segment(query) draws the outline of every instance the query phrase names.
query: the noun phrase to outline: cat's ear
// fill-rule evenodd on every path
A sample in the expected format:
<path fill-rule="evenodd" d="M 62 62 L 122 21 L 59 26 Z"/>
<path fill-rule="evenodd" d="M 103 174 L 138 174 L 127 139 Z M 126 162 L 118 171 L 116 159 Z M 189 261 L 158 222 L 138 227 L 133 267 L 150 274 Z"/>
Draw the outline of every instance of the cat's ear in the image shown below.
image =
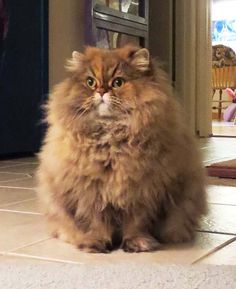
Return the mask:
<path fill-rule="evenodd" d="M 65 68 L 66 66 L 67 71 L 72 72 L 78 71 L 82 64 L 84 57 L 85 56 L 81 53 L 76 51 L 73 51 L 72 54 L 72 58 L 68 59 Z"/>
<path fill-rule="evenodd" d="M 149 52 L 146 48 L 142 48 L 136 51 L 137 52 L 132 53 L 131 58 L 131 64 L 136 67 L 136 69 L 142 72 L 149 70 L 150 66 L 150 56 Z"/>

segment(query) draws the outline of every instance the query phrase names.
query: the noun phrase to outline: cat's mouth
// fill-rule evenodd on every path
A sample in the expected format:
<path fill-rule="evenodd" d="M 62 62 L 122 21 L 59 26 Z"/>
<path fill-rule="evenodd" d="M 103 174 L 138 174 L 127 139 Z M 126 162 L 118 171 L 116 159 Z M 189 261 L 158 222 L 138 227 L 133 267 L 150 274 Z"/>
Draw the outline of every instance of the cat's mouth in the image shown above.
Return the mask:
<path fill-rule="evenodd" d="M 112 118 L 112 119 L 123 116 L 125 113 L 126 117 L 129 113 L 130 115 L 130 110 L 122 105 L 121 101 L 112 96 L 110 92 L 107 92 L 102 95 L 98 94 L 100 93 L 95 93 L 94 98 L 93 96 L 94 103 L 93 101 L 94 107 L 98 117 L 105 118 Z"/>
<path fill-rule="evenodd" d="M 102 103 L 98 104 L 97 109 L 97 113 L 98 111 L 99 116 L 104 117 L 111 117 L 112 115 L 111 109 L 109 104 L 108 104 L 104 102 L 100 102 Z"/>
<path fill-rule="evenodd" d="M 98 115 L 102 117 L 111 117 L 112 115 L 111 105 L 110 100 L 110 93 L 106 93 L 102 95 L 101 95 L 98 93 L 96 93 L 94 97 L 94 102 Z"/>

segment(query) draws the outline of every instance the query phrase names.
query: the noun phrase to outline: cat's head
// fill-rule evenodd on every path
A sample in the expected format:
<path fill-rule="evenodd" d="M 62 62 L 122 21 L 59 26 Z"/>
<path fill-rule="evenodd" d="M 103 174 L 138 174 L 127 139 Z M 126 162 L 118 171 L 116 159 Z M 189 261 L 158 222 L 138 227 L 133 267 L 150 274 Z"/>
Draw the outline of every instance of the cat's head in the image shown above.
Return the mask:
<path fill-rule="evenodd" d="M 131 114 L 136 107 L 141 105 L 142 99 L 140 99 L 140 95 L 145 86 L 141 85 L 153 74 L 148 49 L 130 46 L 126 46 L 122 48 L 110 50 L 91 47 L 86 48 L 85 53 L 73 52 L 72 57 L 67 64 L 67 69 L 71 74 L 71 78 L 77 89 L 77 95 L 73 94 L 73 101 L 78 107 L 78 117 L 85 117 L 88 113 L 93 113 L 99 118 L 104 118 L 123 117 Z"/>

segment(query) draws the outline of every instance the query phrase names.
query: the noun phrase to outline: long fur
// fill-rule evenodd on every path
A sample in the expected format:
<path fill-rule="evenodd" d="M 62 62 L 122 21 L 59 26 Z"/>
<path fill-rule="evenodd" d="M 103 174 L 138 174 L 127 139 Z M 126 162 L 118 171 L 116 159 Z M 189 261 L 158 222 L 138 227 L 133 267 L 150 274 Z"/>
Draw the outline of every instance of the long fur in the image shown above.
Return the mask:
<path fill-rule="evenodd" d="M 54 89 L 47 104 L 47 115 L 48 129 L 40 155 L 40 166 L 38 172 L 38 192 L 52 234 L 88 252 L 109 252 L 117 242 L 125 251 L 133 252 L 157 250 L 159 243 L 191 241 L 200 218 L 206 211 L 206 201 L 204 183 L 204 175 L 198 151 L 193 138 L 185 125 L 181 108 L 173 96 L 164 74 L 151 60 L 137 58 L 147 53 L 139 53 L 139 48 L 127 46 L 123 48 L 112 50 L 105 50 L 94 48 L 87 48 L 80 62 L 79 70 L 70 68 L 71 75 Z M 86 78 L 91 68 L 103 85 L 109 86 L 115 66 L 118 74 L 127 80 L 122 88 L 112 90 L 114 101 L 111 105 L 111 117 L 100 117 L 93 101 L 93 91 L 86 86 Z M 69 64 L 77 66 L 74 59 Z M 142 64 L 146 65 L 148 60 L 148 69 L 142 67 Z"/>

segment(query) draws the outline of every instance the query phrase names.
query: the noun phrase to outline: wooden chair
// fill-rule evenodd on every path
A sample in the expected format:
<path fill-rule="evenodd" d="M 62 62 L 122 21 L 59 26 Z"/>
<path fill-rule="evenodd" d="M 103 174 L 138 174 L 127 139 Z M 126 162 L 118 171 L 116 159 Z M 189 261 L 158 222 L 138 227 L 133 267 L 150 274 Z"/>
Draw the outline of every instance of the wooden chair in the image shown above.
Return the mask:
<path fill-rule="evenodd" d="M 218 119 L 220 120 L 221 118 L 222 110 L 226 108 L 222 105 L 225 103 L 230 103 L 231 101 L 222 100 L 222 94 L 224 89 L 229 88 L 236 89 L 236 66 L 225 66 L 223 67 L 213 67 L 212 70 L 212 85 L 213 93 L 212 98 L 213 104 L 212 108 L 218 110 Z M 213 98 L 217 90 L 219 90 L 219 98 L 218 100 L 214 100 Z M 214 104 L 217 103 L 217 105 Z"/>

